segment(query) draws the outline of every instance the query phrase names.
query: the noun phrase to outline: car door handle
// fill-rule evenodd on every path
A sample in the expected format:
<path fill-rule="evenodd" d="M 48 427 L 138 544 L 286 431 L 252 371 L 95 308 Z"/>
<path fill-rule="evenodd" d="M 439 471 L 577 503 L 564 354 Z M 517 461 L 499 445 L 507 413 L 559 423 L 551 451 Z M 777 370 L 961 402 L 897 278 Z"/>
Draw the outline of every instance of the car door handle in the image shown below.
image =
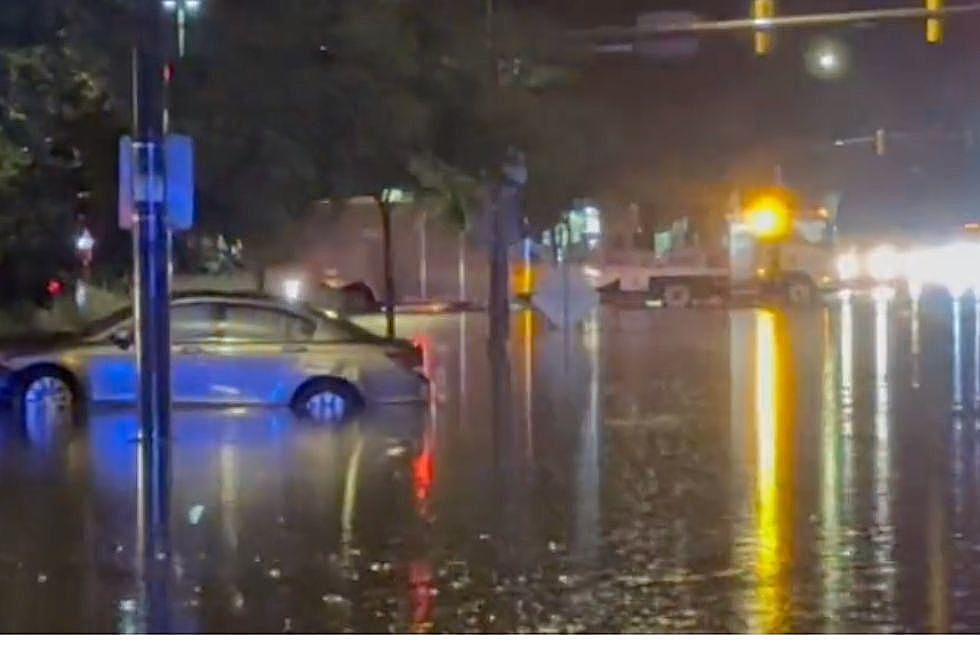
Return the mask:
<path fill-rule="evenodd" d="M 284 345 L 282 349 L 282 353 L 299 353 L 307 351 L 307 347 L 303 345 Z"/>
<path fill-rule="evenodd" d="M 180 354 L 199 354 L 203 352 L 203 349 L 199 346 L 187 345 L 189 346 L 182 346 L 177 349 Z"/>

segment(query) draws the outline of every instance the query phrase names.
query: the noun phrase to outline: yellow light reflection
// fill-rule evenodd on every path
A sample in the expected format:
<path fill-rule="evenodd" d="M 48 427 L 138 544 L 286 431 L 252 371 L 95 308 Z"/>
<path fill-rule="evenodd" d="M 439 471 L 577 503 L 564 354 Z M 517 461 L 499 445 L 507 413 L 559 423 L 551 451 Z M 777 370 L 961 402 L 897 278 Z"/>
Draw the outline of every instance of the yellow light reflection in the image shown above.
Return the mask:
<path fill-rule="evenodd" d="M 757 589 L 755 613 L 761 618 L 752 629 L 768 633 L 785 631 L 790 627 L 788 608 L 790 589 L 789 569 L 793 553 L 793 485 L 794 465 L 792 416 L 794 407 L 793 379 L 790 372 L 792 353 L 789 349 L 784 315 L 762 309 L 756 313 L 756 336 L 755 393 L 757 538 L 758 551 L 756 561 Z"/>
<path fill-rule="evenodd" d="M 533 416 L 533 373 L 534 339 L 534 322 L 535 310 L 528 308 L 523 311 L 521 318 L 521 340 L 523 345 L 524 361 L 525 414 L 524 414 L 526 438 L 525 445 L 525 453 L 528 459 L 533 459 L 534 449 Z"/>

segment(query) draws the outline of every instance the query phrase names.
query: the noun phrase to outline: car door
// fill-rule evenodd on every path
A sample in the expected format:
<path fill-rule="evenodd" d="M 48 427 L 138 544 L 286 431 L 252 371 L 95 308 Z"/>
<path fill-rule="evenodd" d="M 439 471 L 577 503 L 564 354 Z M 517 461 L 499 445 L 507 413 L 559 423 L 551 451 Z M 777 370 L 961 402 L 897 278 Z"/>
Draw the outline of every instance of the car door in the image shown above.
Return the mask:
<path fill-rule="evenodd" d="M 207 346 L 218 338 L 218 324 L 219 310 L 215 302 L 202 301 L 175 305 L 171 308 L 171 330 L 172 354 L 171 361 L 172 395 L 175 403 L 197 403 L 213 401 L 213 390 Z"/>
<path fill-rule="evenodd" d="M 293 392 L 302 380 L 298 359 L 307 349 L 302 337 L 303 332 L 312 332 L 315 328 L 312 322 L 290 312 L 273 307 L 246 303 L 227 302 L 219 305 L 217 321 L 217 339 L 202 343 L 211 400 L 224 403 L 261 404 L 285 404 L 291 399 Z"/>
<path fill-rule="evenodd" d="M 132 318 L 124 317 L 108 327 L 79 352 L 89 397 L 93 402 L 131 402 L 136 399 L 138 388 L 137 360 L 133 335 Z"/>

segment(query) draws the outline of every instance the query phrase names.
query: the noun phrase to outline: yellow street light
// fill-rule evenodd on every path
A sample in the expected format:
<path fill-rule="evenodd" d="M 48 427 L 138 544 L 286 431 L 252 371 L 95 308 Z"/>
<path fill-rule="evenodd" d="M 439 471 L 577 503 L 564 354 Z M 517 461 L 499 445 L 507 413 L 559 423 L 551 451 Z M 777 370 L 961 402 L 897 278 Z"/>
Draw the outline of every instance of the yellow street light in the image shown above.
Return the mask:
<path fill-rule="evenodd" d="M 791 233 L 792 225 L 792 219 L 789 206 L 779 197 L 772 195 L 763 195 L 749 204 L 745 211 L 745 222 L 750 231 L 761 240 L 772 242 L 782 240 Z"/>

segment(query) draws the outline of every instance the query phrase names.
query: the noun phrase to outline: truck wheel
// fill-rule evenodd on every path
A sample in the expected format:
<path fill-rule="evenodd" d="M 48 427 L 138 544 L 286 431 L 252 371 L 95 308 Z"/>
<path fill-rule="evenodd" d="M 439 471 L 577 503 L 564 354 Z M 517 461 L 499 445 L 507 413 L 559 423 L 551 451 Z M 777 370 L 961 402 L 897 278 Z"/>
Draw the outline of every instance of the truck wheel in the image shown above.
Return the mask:
<path fill-rule="evenodd" d="M 788 283 L 786 289 L 786 294 L 788 302 L 792 305 L 810 305 L 814 299 L 814 289 L 811 283 L 801 280 L 793 280 Z"/>
<path fill-rule="evenodd" d="M 670 284 L 665 287 L 663 295 L 664 304 L 668 307 L 679 308 L 684 308 L 689 306 L 691 302 L 691 290 L 686 284 Z"/>

